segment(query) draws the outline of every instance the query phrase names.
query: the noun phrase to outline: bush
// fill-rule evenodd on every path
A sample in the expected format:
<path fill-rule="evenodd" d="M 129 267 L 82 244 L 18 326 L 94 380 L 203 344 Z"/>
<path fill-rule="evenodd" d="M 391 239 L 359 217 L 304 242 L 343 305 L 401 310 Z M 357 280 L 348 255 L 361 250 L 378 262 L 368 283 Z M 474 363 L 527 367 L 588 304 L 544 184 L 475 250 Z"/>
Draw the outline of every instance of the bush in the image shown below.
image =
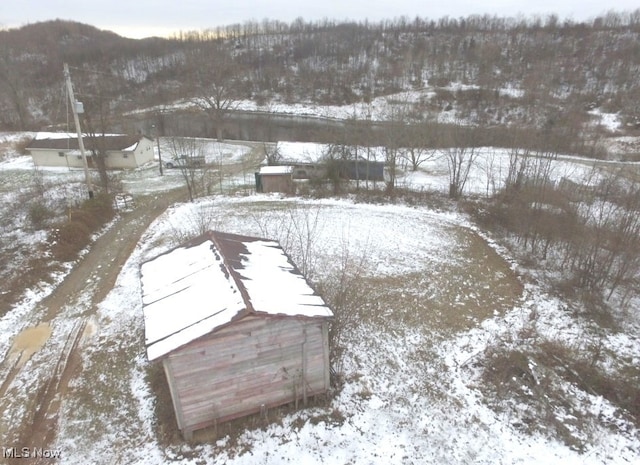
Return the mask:
<path fill-rule="evenodd" d="M 29 205 L 27 215 L 32 228 L 35 230 L 40 230 L 45 228 L 47 220 L 53 216 L 53 212 L 41 201 L 36 200 Z"/>
<path fill-rule="evenodd" d="M 49 241 L 52 243 L 52 250 L 55 257 L 62 261 L 66 261 L 73 260 L 80 251 L 89 244 L 91 231 L 83 222 L 71 220 L 52 230 Z"/>
<path fill-rule="evenodd" d="M 28 153 L 26 149 L 26 147 L 30 144 L 33 139 L 32 137 L 22 137 L 14 143 L 15 150 L 22 155 L 27 155 Z"/>
<path fill-rule="evenodd" d="M 115 215 L 112 198 L 108 195 L 104 194 L 98 194 L 92 199 L 85 200 L 81 206 L 81 210 L 90 214 L 97 222 L 97 226 L 93 230 L 97 229 L 113 219 Z"/>
<path fill-rule="evenodd" d="M 111 198 L 106 195 L 100 194 L 92 199 L 85 200 L 78 209 L 72 210 L 69 215 L 70 221 L 84 224 L 91 232 L 95 232 L 105 224 L 112 220 L 115 215 L 115 211 Z"/>
<path fill-rule="evenodd" d="M 52 245 L 52 250 L 56 258 L 63 261 L 73 260 L 82 249 L 86 247 L 90 243 L 91 233 L 96 231 L 108 222 L 112 220 L 115 215 L 115 211 L 111 199 L 108 195 L 99 194 L 95 198 L 84 201 L 79 209 L 72 211 L 67 222 L 61 224 L 52 230 L 49 241 Z"/>
<path fill-rule="evenodd" d="M 97 230 L 101 223 L 92 213 L 85 210 L 71 210 L 69 217 L 71 222 L 83 224 L 91 232 Z"/>

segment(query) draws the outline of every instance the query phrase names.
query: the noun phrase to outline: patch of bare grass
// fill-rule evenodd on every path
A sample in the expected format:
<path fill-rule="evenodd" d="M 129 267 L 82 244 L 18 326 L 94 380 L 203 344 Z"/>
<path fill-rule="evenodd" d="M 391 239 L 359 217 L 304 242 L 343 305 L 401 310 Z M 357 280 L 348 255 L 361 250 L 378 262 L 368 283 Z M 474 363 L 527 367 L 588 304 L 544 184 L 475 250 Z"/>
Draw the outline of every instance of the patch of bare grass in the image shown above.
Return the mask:
<path fill-rule="evenodd" d="M 506 262 L 476 235 L 465 231 L 454 230 L 458 237 L 459 248 L 456 252 L 453 260 L 430 267 L 421 272 L 414 272 L 399 276 L 375 277 L 367 277 L 365 287 L 370 290 L 365 297 L 364 306 L 368 309 L 366 317 L 384 327 L 388 327 L 388 320 L 400 322 L 410 327 L 422 326 L 430 332 L 439 332 L 449 334 L 470 329 L 485 319 L 504 312 L 514 306 L 522 295 L 522 285 Z"/>
<path fill-rule="evenodd" d="M 640 426 L 640 368 L 627 364 L 623 369 L 613 370 L 604 363 L 597 347 L 577 348 L 557 341 L 545 340 L 534 347 L 518 347 L 496 346 L 489 347 L 477 365 L 482 366 L 481 387 L 485 392 L 487 401 L 492 408 L 511 416 L 513 426 L 529 433 L 538 433 L 558 438 L 568 446 L 580 452 L 585 452 L 595 438 L 596 431 L 603 426 L 616 431 L 620 426 L 614 418 L 621 418 Z M 603 397 L 615 407 L 614 417 L 602 414 L 597 404 L 597 397 Z"/>

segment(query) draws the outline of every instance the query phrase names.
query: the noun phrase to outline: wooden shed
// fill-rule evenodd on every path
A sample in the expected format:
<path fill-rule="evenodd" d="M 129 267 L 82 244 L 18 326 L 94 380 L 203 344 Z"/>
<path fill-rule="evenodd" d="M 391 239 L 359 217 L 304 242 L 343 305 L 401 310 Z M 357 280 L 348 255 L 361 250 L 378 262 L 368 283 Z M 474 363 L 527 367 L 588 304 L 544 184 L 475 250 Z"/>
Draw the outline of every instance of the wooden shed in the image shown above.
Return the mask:
<path fill-rule="evenodd" d="M 261 167 L 259 173 L 256 173 L 256 192 L 271 193 L 277 192 L 291 195 L 295 194 L 295 185 L 293 179 L 293 167 L 291 166 L 275 165 L 277 166 L 265 166 Z"/>
<path fill-rule="evenodd" d="M 179 247 L 142 264 L 141 273 L 146 344 L 148 359 L 162 362 L 170 390 L 178 426 L 187 439 L 198 429 L 326 392 L 329 387 L 329 364 L 328 323 L 333 314 L 321 297 L 316 294 L 276 241 L 219 232 L 208 232 Z"/>

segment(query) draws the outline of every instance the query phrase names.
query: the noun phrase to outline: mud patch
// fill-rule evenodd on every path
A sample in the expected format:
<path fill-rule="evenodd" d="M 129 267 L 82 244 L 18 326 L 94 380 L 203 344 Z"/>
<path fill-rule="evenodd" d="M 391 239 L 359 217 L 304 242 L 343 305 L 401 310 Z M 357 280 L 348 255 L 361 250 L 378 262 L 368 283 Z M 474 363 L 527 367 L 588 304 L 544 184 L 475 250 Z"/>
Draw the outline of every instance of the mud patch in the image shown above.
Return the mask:
<path fill-rule="evenodd" d="M 15 362 L 18 368 L 22 367 L 33 355 L 42 348 L 51 335 L 52 329 L 48 323 L 42 323 L 36 326 L 26 328 L 16 336 L 9 352 L 9 360 L 13 363 Z"/>

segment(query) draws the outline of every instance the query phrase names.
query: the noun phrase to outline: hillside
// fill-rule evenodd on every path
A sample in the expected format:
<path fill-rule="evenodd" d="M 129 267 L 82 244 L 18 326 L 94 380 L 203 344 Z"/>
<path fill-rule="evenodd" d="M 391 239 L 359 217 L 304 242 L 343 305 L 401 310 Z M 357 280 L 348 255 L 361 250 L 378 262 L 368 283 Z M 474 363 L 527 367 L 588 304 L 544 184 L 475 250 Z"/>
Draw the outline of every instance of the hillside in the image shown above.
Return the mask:
<path fill-rule="evenodd" d="M 310 23 L 299 20 L 290 24 L 273 21 L 251 22 L 164 39 L 131 40 L 87 25 L 57 20 L 0 32 L 0 40 L 4 45 L 0 57 L 0 130 L 34 129 L 67 121 L 62 81 L 62 62 L 70 63 L 78 98 L 84 101 L 87 112 L 112 121 L 125 111 L 159 105 L 166 107 L 180 100 L 206 99 L 211 110 L 232 108 L 231 101 L 248 100 L 260 105 L 302 103 L 317 105 L 350 105 L 371 103 L 375 98 L 409 90 L 424 90 L 424 96 L 411 104 L 411 111 L 402 117 L 418 121 L 435 119 L 440 112 L 453 112 L 450 118 L 482 126 L 524 127 L 559 133 L 563 137 L 580 138 L 594 113 L 615 114 L 623 131 L 636 133 L 640 125 L 640 104 L 634 96 L 640 94 L 640 9 L 632 13 L 611 13 L 587 23 L 559 22 L 556 17 L 523 19 L 488 17 L 432 20 L 403 18 L 377 23 L 341 23 L 328 20 Z"/>

